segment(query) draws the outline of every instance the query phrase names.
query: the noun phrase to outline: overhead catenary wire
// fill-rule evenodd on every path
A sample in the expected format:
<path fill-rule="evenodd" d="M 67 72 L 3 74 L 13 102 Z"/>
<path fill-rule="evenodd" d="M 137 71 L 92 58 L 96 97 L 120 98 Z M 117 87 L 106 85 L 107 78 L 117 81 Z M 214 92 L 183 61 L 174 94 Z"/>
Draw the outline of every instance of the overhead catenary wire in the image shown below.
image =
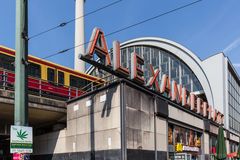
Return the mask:
<path fill-rule="evenodd" d="M 169 14 L 174 12 L 185 8 L 193 5 L 202 1 L 204 0 L 198 0 L 193 2 L 192 2 L 181 6 L 176 8 L 163 13 L 161 13 L 157 15 L 143 20 L 133 24 L 119 29 L 115 31 L 111 32 L 107 34 L 105 34 L 105 37 L 111 36 L 112 35 L 126 30 L 137 26 L 150 21 L 158 18 Z M 47 59 L 60 54 L 65 53 L 73 49 L 87 44 L 92 42 L 93 41 L 88 41 L 86 42 L 81 44 L 65 49 L 64 49 L 53 54 L 51 54 L 45 57 L 42 57 L 42 59 Z"/>
<path fill-rule="evenodd" d="M 64 27 L 68 24 L 73 22 L 77 20 L 90 15 L 105 9 L 118 3 L 124 0 L 118 0 L 116 1 L 115 1 L 99 8 L 90 12 L 87 13 L 79 17 L 77 17 L 68 21 L 64 22 L 61 23 L 55 26 L 50 28 L 38 33 L 31 36 L 29 36 L 28 40 L 35 38 L 47 33 L 56 29 Z"/>

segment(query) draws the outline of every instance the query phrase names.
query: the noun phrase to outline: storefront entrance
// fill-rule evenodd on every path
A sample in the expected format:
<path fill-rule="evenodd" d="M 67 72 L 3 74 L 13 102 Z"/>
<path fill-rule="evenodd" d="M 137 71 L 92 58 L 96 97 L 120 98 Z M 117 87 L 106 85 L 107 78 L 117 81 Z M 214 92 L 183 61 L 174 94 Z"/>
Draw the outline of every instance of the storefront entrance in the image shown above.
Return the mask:
<path fill-rule="evenodd" d="M 194 130 L 193 129 L 189 129 L 175 125 L 169 124 L 168 131 L 168 141 L 169 155 L 169 159 L 174 160 L 196 160 L 200 159 L 201 151 L 201 141 L 202 133 Z"/>
<path fill-rule="evenodd" d="M 0 135 L 0 160 L 12 160 L 12 158 L 10 152 L 10 137 L 5 135 Z"/>

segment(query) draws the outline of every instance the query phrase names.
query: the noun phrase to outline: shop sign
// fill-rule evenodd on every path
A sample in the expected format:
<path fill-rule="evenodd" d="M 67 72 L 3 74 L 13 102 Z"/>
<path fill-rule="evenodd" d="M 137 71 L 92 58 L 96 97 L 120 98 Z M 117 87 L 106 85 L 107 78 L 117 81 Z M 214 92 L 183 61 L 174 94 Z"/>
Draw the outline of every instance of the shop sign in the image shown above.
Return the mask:
<path fill-rule="evenodd" d="M 198 147 L 184 146 L 183 147 L 183 151 L 188 151 L 195 152 L 199 152 L 199 148 Z"/>
<path fill-rule="evenodd" d="M 183 144 L 181 143 L 177 143 L 176 146 L 176 152 L 182 152 L 183 150 Z"/>
<path fill-rule="evenodd" d="M 185 160 L 186 159 L 186 155 L 184 154 L 178 154 L 174 156 L 174 160 Z"/>
<path fill-rule="evenodd" d="M 131 55 L 131 70 L 122 66 L 121 65 L 120 56 L 121 58 L 120 46 L 120 42 L 116 41 L 113 42 L 113 56 L 112 60 L 111 60 L 106 41 L 104 34 L 99 28 L 95 28 L 92 33 L 86 53 L 80 55 L 80 59 L 97 67 L 113 74 L 116 76 L 120 76 L 128 79 L 136 83 L 136 84 L 144 86 L 150 89 L 153 89 L 160 94 L 164 94 L 171 100 L 192 111 L 200 115 L 220 124 L 223 124 L 224 115 L 206 102 L 200 97 L 197 97 L 193 92 L 189 92 L 186 88 L 180 85 L 175 81 L 171 81 L 169 76 L 165 73 L 162 77 L 161 83 L 158 82 L 158 77 L 161 69 L 154 70 L 153 66 L 150 63 L 149 66 L 152 76 L 149 81 L 145 84 L 144 73 L 141 67 L 144 65 L 144 61 L 142 57 L 140 57 L 137 53 L 133 52 Z M 94 61 L 94 53 L 100 58 L 100 62 Z"/>
<path fill-rule="evenodd" d="M 32 149 L 33 142 L 32 137 L 32 127 L 18 126 L 13 126 L 12 124 L 11 128 L 10 145 L 10 153 L 32 153 L 33 150 Z"/>
<path fill-rule="evenodd" d="M 172 159 L 177 160 L 191 160 L 192 158 L 191 159 L 191 154 L 183 153 L 179 153 L 175 154 L 172 158 Z"/>
<path fill-rule="evenodd" d="M 13 160 L 23 160 L 23 154 L 19 153 L 14 153 L 13 156 Z"/>

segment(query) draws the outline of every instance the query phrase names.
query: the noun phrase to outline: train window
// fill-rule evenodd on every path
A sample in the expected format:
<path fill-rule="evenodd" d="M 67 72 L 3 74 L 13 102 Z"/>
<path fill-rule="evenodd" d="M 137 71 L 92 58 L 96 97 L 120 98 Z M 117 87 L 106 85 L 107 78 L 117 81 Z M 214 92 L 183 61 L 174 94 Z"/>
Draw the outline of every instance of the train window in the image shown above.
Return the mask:
<path fill-rule="evenodd" d="M 15 61 L 14 57 L 8 56 L 9 55 L 0 54 L 0 67 L 11 71 L 14 71 L 15 69 L 14 65 Z"/>
<path fill-rule="evenodd" d="M 60 71 L 58 71 L 58 84 L 60 85 L 64 85 L 64 73 Z"/>
<path fill-rule="evenodd" d="M 47 80 L 51 82 L 56 82 L 54 81 L 55 79 L 55 74 L 54 69 L 50 68 L 48 68 L 47 71 Z"/>
<path fill-rule="evenodd" d="M 37 64 L 31 63 L 29 63 L 28 68 L 28 75 L 31 76 L 38 78 L 41 78 L 41 66 Z"/>
<path fill-rule="evenodd" d="M 86 80 L 72 75 L 70 75 L 70 86 L 77 87 L 78 88 L 82 88 L 89 84 L 89 81 Z"/>

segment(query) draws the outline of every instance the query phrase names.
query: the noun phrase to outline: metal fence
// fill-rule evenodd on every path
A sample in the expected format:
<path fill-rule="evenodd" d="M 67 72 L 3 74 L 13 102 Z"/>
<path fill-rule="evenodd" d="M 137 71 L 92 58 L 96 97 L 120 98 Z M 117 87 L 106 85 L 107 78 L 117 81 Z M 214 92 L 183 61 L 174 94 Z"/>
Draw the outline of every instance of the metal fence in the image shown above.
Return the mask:
<path fill-rule="evenodd" d="M 93 81 L 88 84 L 82 88 L 79 88 L 70 86 L 66 86 L 62 84 L 50 82 L 45 80 L 34 77 L 29 76 L 28 79 L 28 93 L 34 95 L 46 97 L 61 100 L 68 100 L 89 92 L 94 90 L 102 86 L 110 83 L 116 80 L 118 78 L 114 78 L 112 75 L 108 75 L 104 77 L 95 81 Z M 14 72 L 4 69 L 0 68 L 0 88 L 4 90 L 7 90 L 14 91 L 14 86 L 15 76 Z"/>

